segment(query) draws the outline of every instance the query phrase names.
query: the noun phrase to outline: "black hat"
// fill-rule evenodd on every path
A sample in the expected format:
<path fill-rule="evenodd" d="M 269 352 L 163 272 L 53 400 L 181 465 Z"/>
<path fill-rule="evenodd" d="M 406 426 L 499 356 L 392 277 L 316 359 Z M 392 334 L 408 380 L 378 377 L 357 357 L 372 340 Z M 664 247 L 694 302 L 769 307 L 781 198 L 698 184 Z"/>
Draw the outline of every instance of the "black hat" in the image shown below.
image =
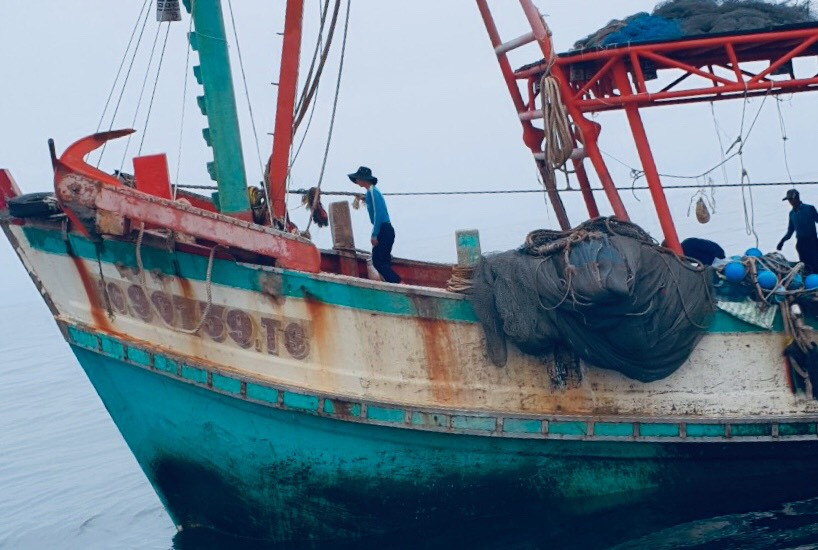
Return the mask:
<path fill-rule="evenodd" d="M 359 179 L 367 181 L 373 184 L 377 184 L 378 179 L 372 175 L 372 171 L 369 167 L 362 166 L 358 168 L 357 172 L 348 175 L 349 179 L 354 183 Z"/>
<path fill-rule="evenodd" d="M 800 200 L 800 196 L 799 192 L 795 189 L 791 189 L 787 191 L 785 198 L 782 199 L 782 201 L 786 201 L 791 199 Z"/>

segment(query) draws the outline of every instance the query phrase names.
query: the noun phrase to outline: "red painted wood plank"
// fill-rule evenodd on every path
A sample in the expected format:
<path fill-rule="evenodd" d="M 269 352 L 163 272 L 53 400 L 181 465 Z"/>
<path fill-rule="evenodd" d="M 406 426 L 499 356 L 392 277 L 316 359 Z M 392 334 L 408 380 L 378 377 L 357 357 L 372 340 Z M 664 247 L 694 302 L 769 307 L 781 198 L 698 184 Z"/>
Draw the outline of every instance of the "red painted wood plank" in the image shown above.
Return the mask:
<path fill-rule="evenodd" d="M 133 158 L 135 185 L 138 190 L 148 194 L 171 200 L 172 196 L 166 155 L 160 154 L 147 156 L 137 157 Z"/>
<path fill-rule="evenodd" d="M 99 184 L 94 203 L 96 208 L 118 213 L 124 216 L 229 246 L 275 258 L 279 267 L 313 273 L 320 272 L 320 253 L 312 243 L 270 228 L 249 223 L 239 219 L 205 211 L 185 204 L 155 197 L 128 188 Z"/>

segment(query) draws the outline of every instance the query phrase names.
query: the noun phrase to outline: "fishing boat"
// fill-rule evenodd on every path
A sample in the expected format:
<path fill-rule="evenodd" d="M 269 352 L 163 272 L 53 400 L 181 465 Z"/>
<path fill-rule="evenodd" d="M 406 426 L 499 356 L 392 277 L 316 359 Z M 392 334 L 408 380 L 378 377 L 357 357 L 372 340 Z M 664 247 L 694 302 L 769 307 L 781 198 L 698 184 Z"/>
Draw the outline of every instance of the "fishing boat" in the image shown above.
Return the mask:
<path fill-rule="evenodd" d="M 770 330 L 718 310 L 690 355 L 670 376 L 646 382 L 559 355 L 533 356 L 510 345 L 505 366 L 498 369 L 487 352 L 486 337 L 468 295 L 448 289 L 454 267 L 472 267 L 480 252 L 474 233 L 459 233 L 460 266 L 394 259 L 402 284 L 388 284 L 370 275 L 366 255 L 355 249 L 346 201 L 329 206 L 334 248 L 322 251 L 290 224 L 285 206 L 297 90 L 304 0 L 288 0 L 273 150 L 263 194 L 270 198 L 255 217 L 244 171 L 221 1 L 197 0 L 193 6 L 191 42 L 201 61 L 194 71 L 205 92 L 198 102 L 210 125 L 204 134 L 215 154 L 210 170 L 219 191 L 211 198 L 172 186 L 165 155 L 134 157 L 132 178 L 104 172 L 87 161 L 89 154 L 133 130 L 106 131 L 79 139 L 58 156 L 53 150 L 54 198 L 22 193 L 8 170 L 0 170 L 0 224 L 94 388 L 179 530 L 202 525 L 264 540 L 331 540 L 366 537 L 490 517 L 519 508 L 568 509 L 639 500 L 646 494 L 717 493 L 731 487 L 814 487 L 818 476 L 818 402 L 795 381 L 784 353 L 793 324 L 780 314 Z M 590 114 L 619 108 L 626 112 L 668 249 L 682 251 L 640 115 L 642 107 L 809 91 L 818 86 L 818 76 L 795 74 L 792 60 L 818 55 L 818 25 L 812 24 L 554 54 L 549 28 L 531 0 L 518 1 L 530 27 L 517 38 L 502 41 L 487 0 L 475 0 L 524 131 L 562 230 L 571 228 L 554 179 L 551 153 L 543 144 L 543 85 L 553 83 L 570 122 L 568 157 L 592 219 L 600 215 L 586 165 L 590 162 L 617 220 L 630 219 L 597 144 L 599 129 Z M 539 46 L 543 60 L 512 70 L 507 53 L 528 44 Z M 681 73 L 671 85 L 655 90 L 652 73 Z M 769 61 L 761 72 L 746 71 L 744 65 Z M 174 3 L 160 1 L 162 18 Z"/>

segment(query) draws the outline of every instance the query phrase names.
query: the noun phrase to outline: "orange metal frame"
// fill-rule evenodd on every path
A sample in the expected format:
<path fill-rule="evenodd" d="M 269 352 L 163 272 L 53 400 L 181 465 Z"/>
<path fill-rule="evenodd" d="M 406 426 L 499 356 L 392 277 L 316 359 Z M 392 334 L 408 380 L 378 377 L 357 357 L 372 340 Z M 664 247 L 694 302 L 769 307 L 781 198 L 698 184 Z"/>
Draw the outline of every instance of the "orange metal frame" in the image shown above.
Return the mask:
<path fill-rule="evenodd" d="M 302 25 L 304 0 L 288 0 L 285 17 L 285 25 L 278 91 L 277 109 L 275 122 L 273 151 L 270 162 L 268 188 L 274 218 L 286 225 L 286 188 L 289 171 L 290 152 L 292 144 L 295 98 L 297 91 L 300 53 L 302 37 Z"/>
<path fill-rule="evenodd" d="M 758 95 L 802 92 L 818 89 L 818 74 L 798 75 L 793 60 L 818 54 L 818 26 L 812 25 L 740 35 L 716 36 L 571 53 L 555 57 L 551 53 L 552 43 L 545 23 L 531 0 L 518 0 L 534 32 L 504 43 L 501 40 L 486 0 L 476 0 L 524 131 L 523 141 L 535 155 L 541 154 L 543 132 L 532 123 L 542 117 L 536 90 L 542 76 L 548 69 L 559 84 L 564 104 L 575 126 L 577 145 L 582 144 L 582 153 L 572 159 L 589 215 L 594 218 L 599 215 L 582 160 L 589 157 L 616 217 L 627 219 L 626 211 L 597 144 L 601 127 L 586 116 L 601 111 L 624 110 L 633 135 L 635 144 L 664 235 L 669 247 L 681 253 L 679 240 L 640 113 L 642 107 L 744 98 Z M 537 40 L 545 56 L 543 61 L 516 71 L 511 71 L 506 54 L 511 50 Z M 654 71 L 680 71 L 679 77 L 666 85 L 651 76 Z M 754 73 L 747 64 L 764 62 L 769 65 Z"/>

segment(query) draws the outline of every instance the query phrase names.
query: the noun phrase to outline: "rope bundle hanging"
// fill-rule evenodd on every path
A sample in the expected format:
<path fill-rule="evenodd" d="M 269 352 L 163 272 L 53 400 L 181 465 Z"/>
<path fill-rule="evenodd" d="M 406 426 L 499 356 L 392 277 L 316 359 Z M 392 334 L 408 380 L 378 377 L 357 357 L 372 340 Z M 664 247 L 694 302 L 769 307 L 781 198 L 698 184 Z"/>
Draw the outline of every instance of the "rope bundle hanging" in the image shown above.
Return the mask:
<path fill-rule="evenodd" d="M 557 79 L 551 74 L 549 69 L 540 80 L 540 89 L 542 100 L 542 106 L 545 137 L 545 146 L 546 162 L 551 172 L 561 167 L 570 159 L 574 146 L 574 142 L 566 109 L 562 97 Z"/>

